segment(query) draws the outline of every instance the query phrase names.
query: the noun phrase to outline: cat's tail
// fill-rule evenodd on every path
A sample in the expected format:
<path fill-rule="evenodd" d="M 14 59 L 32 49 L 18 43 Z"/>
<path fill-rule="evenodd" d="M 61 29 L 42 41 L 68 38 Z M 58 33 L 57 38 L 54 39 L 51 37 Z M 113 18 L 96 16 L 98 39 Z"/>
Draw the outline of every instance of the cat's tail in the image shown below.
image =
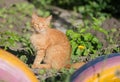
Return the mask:
<path fill-rule="evenodd" d="M 78 63 L 68 64 L 64 67 L 70 69 L 71 68 L 78 69 L 86 63 L 84 62 L 76 62 Z"/>

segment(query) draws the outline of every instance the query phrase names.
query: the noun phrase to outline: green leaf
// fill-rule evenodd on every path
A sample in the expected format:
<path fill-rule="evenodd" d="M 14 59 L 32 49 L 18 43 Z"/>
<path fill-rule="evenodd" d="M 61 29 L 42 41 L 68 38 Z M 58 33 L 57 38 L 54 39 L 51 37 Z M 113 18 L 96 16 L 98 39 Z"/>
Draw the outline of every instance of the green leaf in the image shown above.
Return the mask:
<path fill-rule="evenodd" d="M 94 37 L 90 34 L 92 33 L 88 33 L 84 35 L 84 39 L 85 41 L 89 41 Z"/>
<path fill-rule="evenodd" d="M 28 59 L 26 56 L 27 55 L 21 55 L 20 57 L 20 61 L 21 60 L 26 63 Z"/>
<path fill-rule="evenodd" d="M 46 70 L 42 69 L 40 71 L 39 69 L 39 74 L 42 75 L 46 73 Z"/>
<path fill-rule="evenodd" d="M 85 56 L 87 56 L 90 52 L 90 50 L 88 49 L 86 49 L 83 54 Z"/>
<path fill-rule="evenodd" d="M 83 51 L 85 50 L 81 50 L 78 48 L 77 47 L 76 54 L 81 56 Z"/>
<path fill-rule="evenodd" d="M 95 36 L 92 40 L 92 43 L 98 43 L 99 41 Z"/>
<path fill-rule="evenodd" d="M 80 34 L 81 33 L 87 32 L 85 31 L 88 29 L 84 28 L 80 30 Z"/>
<path fill-rule="evenodd" d="M 72 48 L 72 54 L 75 55 L 75 53 L 74 53 L 76 49 L 78 46 L 78 44 L 72 40 L 73 41 L 70 41 Z"/>

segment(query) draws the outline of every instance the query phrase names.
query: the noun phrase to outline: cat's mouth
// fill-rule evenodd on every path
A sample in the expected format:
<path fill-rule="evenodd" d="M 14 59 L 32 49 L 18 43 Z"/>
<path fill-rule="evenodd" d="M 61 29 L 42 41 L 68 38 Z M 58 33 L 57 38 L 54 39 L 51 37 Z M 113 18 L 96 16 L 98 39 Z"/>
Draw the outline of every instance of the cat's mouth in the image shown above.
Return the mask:
<path fill-rule="evenodd" d="M 41 33 L 47 30 L 45 29 L 35 29 L 33 30 L 37 33 Z"/>

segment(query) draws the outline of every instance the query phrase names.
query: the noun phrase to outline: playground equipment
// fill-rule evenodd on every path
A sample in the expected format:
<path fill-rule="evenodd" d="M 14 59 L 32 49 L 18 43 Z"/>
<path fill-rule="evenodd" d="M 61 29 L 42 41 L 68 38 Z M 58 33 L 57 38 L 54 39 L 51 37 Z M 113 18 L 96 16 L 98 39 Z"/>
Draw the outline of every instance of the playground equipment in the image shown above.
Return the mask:
<path fill-rule="evenodd" d="M 70 81 L 71 82 L 120 82 L 120 53 L 114 53 L 112 54 L 99 57 L 94 60 L 91 61 L 87 63 L 79 69 L 71 76 Z"/>
<path fill-rule="evenodd" d="M 0 82 L 38 82 L 38 81 L 35 76 L 32 72 L 28 67 L 26 64 L 25 64 L 20 60 L 16 57 L 10 53 L 4 50 L 0 49 Z"/>

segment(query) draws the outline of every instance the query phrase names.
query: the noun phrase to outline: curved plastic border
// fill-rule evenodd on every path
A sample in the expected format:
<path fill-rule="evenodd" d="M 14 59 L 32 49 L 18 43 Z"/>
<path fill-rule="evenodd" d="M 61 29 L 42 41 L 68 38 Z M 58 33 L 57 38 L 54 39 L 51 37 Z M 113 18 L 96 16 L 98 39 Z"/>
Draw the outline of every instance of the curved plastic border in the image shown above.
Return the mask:
<path fill-rule="evenodd" d="M 119 68 L 120 66 L 120 53 L 113 53 L 115 54 L 105 55 L 107 56 L 102 56 L 98 58 L 96 58 L 96 59 L 89 62 L 76 71 L 71 77 L 70 80 L 70 82 L 87 82 L 85 81 L 90 82 L 95 82 L 93 81 L 88 81 L 88 78 L 89 80 L 92 76 L 93 77 L 101 72 L 101 70 L 104 70 L 104 73 L 106 69 L 107 70 L 111 69 L 112 72 L 113 70 L 113 68 Z M 97 78 L 96 76 L 95 78 Z"/>
<path fill-rule="evenodd" d="M 11 82 L 38 82 L 37 78 L 35 76 L 31 70 L 30 70 L 26 64 L 25 64 L 15 56 L 8 52 L 4 50 L 0 49 L 0 81 L 4 81 L 3 80 Z"/>

